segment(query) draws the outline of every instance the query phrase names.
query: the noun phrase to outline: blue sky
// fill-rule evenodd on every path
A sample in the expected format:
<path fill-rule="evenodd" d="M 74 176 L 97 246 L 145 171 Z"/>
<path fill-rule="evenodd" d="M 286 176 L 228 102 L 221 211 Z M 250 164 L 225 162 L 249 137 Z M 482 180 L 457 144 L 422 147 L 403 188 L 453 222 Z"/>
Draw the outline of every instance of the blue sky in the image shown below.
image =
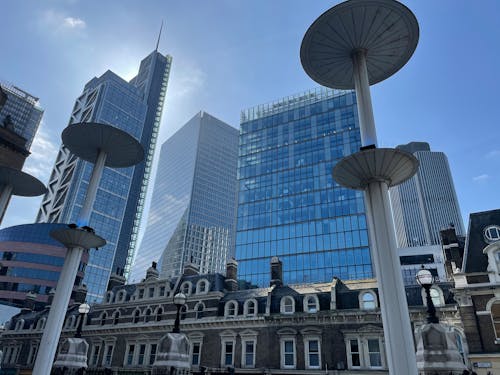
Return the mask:
<path fill-rule="evenodd" d="M 40 98 L 45 114 L 25 169 L 47 182 L 60 142 L 60 133 L 67 124 L 74 101 L 87 81 L 110 69 L 125 78 L 131 78 L 137 70 L 140 60 L 154 49 L 161 20 L 166 21 L 159 50 L 174 57 L 158 146 L 198 111 L 204 110 L 238 128 L 240 110 L 318 86 L 304 72 L 300 64 L 299 51 L 302 38 L 309 25 L 323 12 L 338 2 L 332 1 L 262 0 L 242 1 L 228 0 L 142 1 L 33 1 L 3 1 L 0 77 Z M 420 41 L 414 56 L 404 68 L 391 78 L 371 88 L 379 146 L 393 146 L 411 141 L 427 141 L 435 151 L 443 151 L 448 156 L 465 224 L 469 213 L 499 208 L 500 160 L 500 104 L 496 94 L 500 78 L 500 55 L 498 50 L 500 2 L 496 0 L 469 1 L 463 0 L 405 1 L 419 19 Z M 16 198 L 12 200 L 1 227 L 34 222 L 41 198 Z"/>

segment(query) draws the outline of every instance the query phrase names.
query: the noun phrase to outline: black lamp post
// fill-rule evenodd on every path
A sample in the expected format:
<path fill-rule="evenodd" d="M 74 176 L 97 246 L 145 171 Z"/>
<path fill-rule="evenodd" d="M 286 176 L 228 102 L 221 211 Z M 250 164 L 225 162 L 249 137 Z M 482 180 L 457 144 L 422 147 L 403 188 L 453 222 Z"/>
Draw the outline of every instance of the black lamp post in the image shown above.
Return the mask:
<path fill-rule="evenodd" d="M 419 285 L 424 288 L 426 293 L 427 307 L 427 312 L 428 314 L 427 319 L 427 323 L 439 323 L 439 319 L 436 315 L 436 310 L 430 294 L 430 290 L 432 286 L 433 282 L 433 277 L 430 271 L 428 271 L 422 264 L 422 269 L 416 273 L 416 279 Z"/>
<path fill-rule="evenodd" d="M 82 329 L 83 325 L 83 322 L 87 313 L 90 311 L 90 306 L 86 303 L 84 303 L 80 305 L 78 309 L 80 315 L 80 319 L 75 336 L 75 338 L 81 338 Z"/>
<path fill-rule="evenodd" d="M 175 333 L 180 333 L 180 308 L 186 303 L 187 297 L 182 293 L 177 293 L 174 297 L 174 305 L 175 303 L 177 309 L 175 322 L 174 325 L 172 332 Z"/>

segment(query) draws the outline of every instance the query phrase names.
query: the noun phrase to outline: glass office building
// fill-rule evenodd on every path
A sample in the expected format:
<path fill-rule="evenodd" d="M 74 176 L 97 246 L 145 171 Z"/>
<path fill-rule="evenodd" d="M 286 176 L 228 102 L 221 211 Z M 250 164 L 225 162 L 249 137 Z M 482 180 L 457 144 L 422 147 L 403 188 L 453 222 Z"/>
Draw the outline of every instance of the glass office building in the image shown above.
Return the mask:
<path fill-rule="evenodd" d="M 2 89 L 7 96 L 7 99 L 4 105 L 0 110 L 0 124 L 5 124 L 10 121 L 14 132 L 26 139 L 25 149 L 29 150 L 41 121 L 43 114 L 43 110 L 39 104 L 39 99 L 26 92 L 12 84 L 1 80 L 0 85 Z"/>
<path fill-rule="evenodd" d="M 163 107 L 171 64 L 171 58 L 154 51 L 141 62 L 138 75 L 128 82 L 111 71 L 89 81 L 73 107 L 70 123 L 98 122 L 112 125 L 129 133 L 141 143 L 145 152 L 145 160 L 133 167 L 117 169 L 106 167 L 100 182 L 89 225 L 95 229 L 98 234 L 106 239 L 107 245 L 97 251 L 92 248 L 84 280 L 88 288 L 88 301 L 99 301 L 104 294 L 111 271 L 128 272 L 134 255 L 137 233 L 139 228 Z M 93 165 L 76 158 L 62 145 L 48 184 L 48 191 L 42 201 L 37 222 L 76 222 L 83 203 Z"/>
<path fill-rule="evenodd" d="M 14 226 L 0 230 L 0 303 L 18 307 L 23 307 L 28 292 L 35 293 L 35 302 L 42 305 L 48 303 L 49 293 L 57 284 L 67 251 L 63 245 L 50 237 L 49 233 L 54 230 L 63 228 L 67 225 L 55 223 L 39 223 Z M 75 281 L 75 289 L 79 286 L 83 277 L 85 266 L 88 260 L 88 253 L 83 253 L 80 265 Z"/>
<path fill-rule="evenodd" d="M 236 209 L 238 136 L 238 130 L 210 115 L 205 112 L 200 112 L 189 121 L 162 145 L 146 230 L 129 278 L 129 282 L 139 282 L 144 276 L 152 261 L 159 261 L 158 268 L 162 277 L 169 277 L 181 274 L 185 263 L 192 263 L 199 267 L 201 273 L 225 272 L 225 264 L 228 256 L 233 256 Z"/>
<path fill-rule="evenodd" d="M 358 124 L 355 93 L 351 91 L 340 91 L 322 88 L 306 92 L 243 111 L 241 115 L 238 174 L 239 188 L 236 247 L 236 258 L 239 262 L 238 277 L 260 286 L 269 284 L 269 264 L 271 256 L 279 256 L 283 262 L 284 282 L 290 283 L 331 281 L 334 276 L 344 279 L 359 279 L 373 277 L 363 196 L 362 192 L 344 188 L 333 182 L 331 172 L 334 165 L 343 157 L 359 150 L 360 146 L 360 133 Z"/>

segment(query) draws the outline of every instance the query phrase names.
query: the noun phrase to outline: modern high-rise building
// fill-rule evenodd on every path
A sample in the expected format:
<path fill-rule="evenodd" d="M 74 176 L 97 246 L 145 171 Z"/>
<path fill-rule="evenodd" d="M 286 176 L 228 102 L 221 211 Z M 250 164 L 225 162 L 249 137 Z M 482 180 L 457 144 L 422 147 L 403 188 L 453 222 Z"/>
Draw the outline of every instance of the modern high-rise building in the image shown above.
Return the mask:
<path fill-rule="evenodd" d="M 43 110 L 39 104 L 39 99 L 24 91 L 10 83 L 0 81 L 0 86 L 6 98 L 5 102 L 0 109 L 0 124 L 11 127 L 16 134 L 24 138 L 26 142 L 24 147 L 29 151 L 32 143 L 41 121 L 43 114 Z"/>
<path fill-rule="evenodd" d="M 399 149 L 411 153 L 419 160 L 420 164 L 417 172 L 412 178 L 401 184 L 390 189 L 390 195 L 398 247 L 402 248 L 431 245 L 440 245 L 440 230 L 454 226 L 458 235 L 464 235 L 465 231 L 451 173 L 446 155 L 441 152 L 431 151 L 428 143 L 422 142 L 411 142 L 405 145 L 396 146 Z"/>
<path fill-rule="evenodd" d="M 373 277 L 364 202 L 362 192 L 344 188 L 333 182 L 331 172 L 333 167 L 343 157 L 359 150 L 361 146 L 355 92 L 320 88 L 242 111 L 239 148 L 239 196 L 236 245 L 236 258 L 239 263 L 239 278 L 261 286 L 269 285 L 269 263 L 272 256 L 279 256 L 284 265 L 284 279 L 286 283 L 330 281 L 335 276 L 345 279 L 359 279 Z"/>
<path fill-rule="evenodd" d="M 165 277 L 177 276 L 182 273 L 185 263 L 194 263 L 202 273 L 224 272 L 227 258 L 233 256 L 236 214 L 238 130 L 205 112 L 199 112 L 162 145 L 146 230 L 129 278 L 130 282 L 140 282 L 152 261 L 158 261 L 160 274 Z"/>
<path fill-rule="evenodd" d="M 98 234 L 106 239 L 108 245 L 98 250 L 90 250 L 90 256 L 84 280 L 87 285 L 89 301 L 99 301 L 104 294 L 111 271 L 128 272 L 133 258 L 154 152 L 160 124 L 172 59 L 170 56 L 154 51 L 141 61 L 138 75 L 128 82 L 109 70 L 98 78 L 94 78 L 85 85 L 83 92 L 77 99 L 73 108 L 69 124 L 95 122 L 109 124 L 127 132 L 137 139 L 145 150 L 145 160 L 134 167 L 118 169 L 106 167 L 100 182 L 89 225 L 94 228 Z M 63 144 L 59 151 L 48 185 L 48 192 L 43 198 L 37 220 L 39 222 L 76 222 L 80 210 L 82 206 L 92 168 L 92 164 L 76 158 Z"/>

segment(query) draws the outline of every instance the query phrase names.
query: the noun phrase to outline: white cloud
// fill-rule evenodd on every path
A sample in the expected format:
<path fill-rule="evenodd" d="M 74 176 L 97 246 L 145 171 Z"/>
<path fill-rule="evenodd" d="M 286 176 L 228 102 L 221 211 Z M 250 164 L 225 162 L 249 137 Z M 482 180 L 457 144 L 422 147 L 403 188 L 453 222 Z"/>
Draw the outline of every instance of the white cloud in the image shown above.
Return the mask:
<path fill-rule="evenodd" d="M 473 177 L 473 181 L 476 182 L 482 182 L 486 181 L 491 177 L 487 174 L 483 174 Z"/>
<path fill-rule="evenodd" d="M 50 9 L 43 12 L 41 16 L 40 22 L 42 27 L 54 33 L 58 34 L 72 30 L 78 30 L 80 31 L 86 28 L 86 22 L 82 19 L 77 17 L 73 17 L 59 11 Z"/>
<path fill-rule="evenodd" d="M 58 150 L 58 146 L 50 139 L 50 135 L 44 131 L 42 122 L 42 125 L 39 129 L 36 135 L 33 143 L 31 147 L 31 154 L 27 159 L 23 169 L 27 173 L 31 174 L 43 181 L 48 181 Z"/>
<path fill-rule="evenodd" d="M 86 26 L 86 22 L 79 18 L 70 17 L 66 17 L 65 19 L 64 17 L 64 26 L 71 28 L 85 28 Z"/>
<path fill-rule="evenodd" d="M 200 91 L 205 86 L 206 78 L 206 73 L 194 64 L 187 64 L 172 69 L 172 74 L 169 80 L 169 88 L 167 92 L 167 96 L 181 97 L 184 98 Z M 174 60 L 173 66 L 175 64 Z"/>

